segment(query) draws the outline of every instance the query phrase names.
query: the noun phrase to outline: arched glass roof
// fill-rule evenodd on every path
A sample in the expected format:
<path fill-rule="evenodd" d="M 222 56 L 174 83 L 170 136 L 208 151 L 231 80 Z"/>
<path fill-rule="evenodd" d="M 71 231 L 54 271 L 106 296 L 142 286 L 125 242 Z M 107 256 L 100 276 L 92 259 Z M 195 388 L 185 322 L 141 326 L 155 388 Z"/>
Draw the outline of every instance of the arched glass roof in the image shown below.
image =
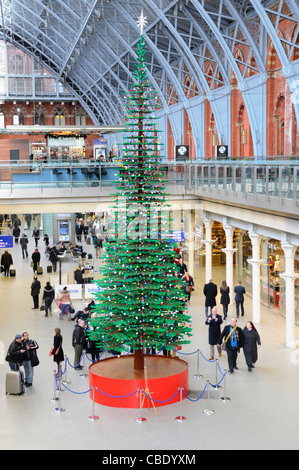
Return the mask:
<path fill-rule="evenodd" d="M 299 38 L 299 8 L 297 0 L 145 0 L 0 0 L 1 38 L 7 44 L 12 43 L 29 54 L 43 66 L 75 96 L 97 124 L 123 123 L 123 94 L 134 81 L 135 49 L 140 33 L 137 22 L 142 9 L 147 20 L 144 35 L 147 46 L 147 60 L 150 81 L 158 93 L 158 104 L 165 109 L 176 103 L 185 103 L 191 96 L 202 95 L 208 96 L 217 88 L 230 86 L 233 75 L 242 90 L 246 89 L 245 82 L 249 76 L 266 73 L 266 66 L 268 42 L 272 41 L 287 78 L 292 61 L 298 62 Z M 280 31 L 279 24 L 282 19 L 289 22 L 293 33 L 287 39 Z"/>

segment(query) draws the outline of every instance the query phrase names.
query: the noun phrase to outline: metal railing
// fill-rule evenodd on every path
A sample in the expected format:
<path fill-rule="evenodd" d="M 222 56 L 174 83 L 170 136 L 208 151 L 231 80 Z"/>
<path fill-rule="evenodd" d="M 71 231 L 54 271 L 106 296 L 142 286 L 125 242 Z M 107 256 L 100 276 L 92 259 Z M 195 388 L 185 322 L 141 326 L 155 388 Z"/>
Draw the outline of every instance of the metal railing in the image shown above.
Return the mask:
<path fill-rule="evenodd" d="M 291 160 L 268 160 L 263 162 L 254 160 L 213 160 L 200 162 L 178 163 L 166 162 L 161 165 L 163 169 L 163 179 L 170 193 L 174 192 L 193 194 L 199 194 L 208 191 L 210 196 L 217 193 L 222 192 L 222 196 L 232 194 L 264 196 L 297 202 L 299 194 L 299 157 Z M 21 161 L 15 162 L 0 162 L 0 197 L 3 189 L 12 193 L 17 189 L 40 189 L 42 193 L 44 189 L 59 188 L 98 188 L 98 192 L 104 187 L 113 189 L 119 178 L 120 166 L 116 163 L 102 163 L 86 161 L 80 162 L 57 162 L 53 163 Z"/>

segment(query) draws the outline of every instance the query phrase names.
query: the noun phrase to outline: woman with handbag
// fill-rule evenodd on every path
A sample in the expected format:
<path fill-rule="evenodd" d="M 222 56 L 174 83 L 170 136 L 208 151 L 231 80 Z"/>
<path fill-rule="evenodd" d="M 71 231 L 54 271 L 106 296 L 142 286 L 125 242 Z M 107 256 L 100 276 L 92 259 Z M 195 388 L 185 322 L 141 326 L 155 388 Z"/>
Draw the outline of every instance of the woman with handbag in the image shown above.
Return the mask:
<path fill-rule="evenodd" d="M 61 334 L 61 329 L 59 328 L 55 328 L 54 331 L 55 334 L 53 343 L 53 347 L 51 350 L 51 354 L 53 357 L 53 361 L 57 363 L 57 374 L 61 373 L 60 366 L 61 362 L 65 361 L 64 360 L 64 354 L 62 346 L 63 338 Z"/>
<path fill-rule="evenodd" d="M 194 281 L 192 275 L 191 277 L 187 271 L 185 275 L 182 279 L 184 283 L 184 293 L 186 296 L 188 304 L 190 304 L 191 294 L 194 290 Z"/>
<path fill-rule="evenodd" d="M 68 319 L 71 320 L 71 315 L 72 303 L 69 291 L 67 290 L 67 286 L 65 286 L 61 292 L 60 296 L 59 297 L 59 301 L 61 301 L 61 306 L 60 319 L 63 319 L 63 315 L 65 312 L 68 316 Z"/>

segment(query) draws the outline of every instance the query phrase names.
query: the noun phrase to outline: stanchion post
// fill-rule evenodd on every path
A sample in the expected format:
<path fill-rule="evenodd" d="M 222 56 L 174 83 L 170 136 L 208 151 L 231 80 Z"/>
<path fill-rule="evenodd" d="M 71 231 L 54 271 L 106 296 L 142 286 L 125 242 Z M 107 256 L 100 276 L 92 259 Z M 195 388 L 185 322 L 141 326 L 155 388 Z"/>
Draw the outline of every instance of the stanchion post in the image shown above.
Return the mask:
<path fill-rule="evenodd" d="M 68 364 L 67 366 L 68 362 L 68 357 L 66 354 L 65 359 L 65 377 L 62 381 L 63 384 L 70 384 L 71 382 L 72 381 L 67 378 L 67 370 Z"/>
<path fill-rule="evenodd" d="M 87 418 L 92 421 L 100 419 L 99 418 L 99 416 L 95 416 L 94 412 L 95 396 L 95 386 L 91 387 L 93 388 L 93 392 L 92 409 L 92 415 Z"/>
<path fill-rule="evenodd" d="M 89 374 L 86 374 L 85 369 L 85 358 L 86 354 L 84 350 L 81 357 L 83 356 L 83 371 L 81 375 L 80 373 L 80 377 L 82 378 L 84 378 Z"/>
<path fill-rule="evenodd" d="M 183 405 L 182 395 L 183 387 L 181 386 L 179 387 L 180 393 L 180 416 L 178 416 L 174 419 L 179 422 L 183 422 L 184 421 L 188 419 L 184 416 L 183 415 L 183 409 L 182 411 Z"/>
<path fill-rule="evenodd" d="M 141 423 L 147 420 L 145 419 L 147 418 L 142 417 L 142 389 L 141 386 L 139 390 L 140 406 L 140 413 L 138 418 L 136 418 L 136 422 Z"/>
<path fill-rule="evenodd" d="M 54 369 L 54 397 L 48 401 L 53 402 L 58 401 L 58 397 L 56 395 L 57 388 L 56 377 L 56 372 Z"/>
<path fill-rule="evenodd" d="M 194 378 L 199 379 L 199 378 L 203 378 L 204 377 L 200 374 L 199 373 L 199 355 L 200 351 L 201 350 L 197 349 L 197 372 L 194 376 Z"/>
<path fill-rule="evenodd" d="M 203 413 L 207 415 L 211 415 L 215 414 L 215 411 L 210 408 L 210 383 L 211 382 L 207 381 L 208 397 L 208 408 L 203 411 Z"/>
<path fill-rule="evenodd" d="M 62 408 L 61 407 L 61 399 L 60 395 L 61 391 L 61 376 L 60 374 L 59 381 L 59 387 L 58 402 L 59 402 L 58 405 L 59 405 L 54 411 L 58 413 L 63 412 L 66 410 Z"/>
<path fill-rule="evenodd" d="M 221 399 L 220 400 L 224 402 L 230 402 L 231 400 L 230 398 L 226 396 L 226 382 L 227 370 L 224 370 L 224 396 L 219 398 Z"/>
<path fill-rule="evenodd" d="M 215 364 L 216 362 L 216 367 L 215 382 L 215 386 L 212 387 L 216 390 L 218 390 L 222 388 L 220 387 L 222 386 L 218 385 L 218 359 L 216 359 Z"/>

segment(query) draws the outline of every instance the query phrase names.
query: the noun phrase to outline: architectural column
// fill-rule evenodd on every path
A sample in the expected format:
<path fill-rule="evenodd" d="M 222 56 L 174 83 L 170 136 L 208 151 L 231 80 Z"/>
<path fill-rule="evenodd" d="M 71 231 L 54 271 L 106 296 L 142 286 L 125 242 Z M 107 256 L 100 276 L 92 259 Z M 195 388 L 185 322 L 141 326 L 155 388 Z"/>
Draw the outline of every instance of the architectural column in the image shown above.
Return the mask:
<path fill-rule="evenodd" d="M 253 323 L 260 323 L 261 319 L 261 311 L 260 284 L 261 280 L 260 271 L 260 265 L 264 261 L 260 259 L 260 249 L 261 241 L 262 237 L 258 234 L 254 232 L 249 232 L 249 236 L 251 240 L 252 246 L 252 258 L 247 260 L 252 267 L 252 319 Z"/>
<path fill-rule="evenodd" d="M 234 288 L 233 269 L 233 257 L 234 253 L 238 250 L 233 248 L 233 236 L 235 228 L 228 224 L 223 224 L 223 228 L 225 232 L 226 236 L 226 248 L 222 249 L 222 250 L 226 255 L 226 280 L 227 284 L 230 288 L 230 292 L 232 293 Z"/>
<path fill-rule="evenodd" d="M 285 255 L 285 272 L 279 276 L 285 280 L 285 297 L 286 331 L 286 347 L 293 347 L 295 340 L 295 290 L 294 283 L 295 279 L 299 277 L 299 274 L 294 274 L 294 259 L 297 246 L 295 246 L 286 241 L 286 242 L 280 243 Z"/>
<path fill-rule="evenodd" d="M 204 245 L 205 243 L 206 251 L 205 261 L 206 275 L 206 283 L 210 282 L 209 281 L 212 277 L 212 248 L 213 242 L 214 244 L 216 240 L 212 240 L 212 232 L 213 220 L 205 218 L 203 221 L 205 226 L 205 240 L 203 240 Z"/>

